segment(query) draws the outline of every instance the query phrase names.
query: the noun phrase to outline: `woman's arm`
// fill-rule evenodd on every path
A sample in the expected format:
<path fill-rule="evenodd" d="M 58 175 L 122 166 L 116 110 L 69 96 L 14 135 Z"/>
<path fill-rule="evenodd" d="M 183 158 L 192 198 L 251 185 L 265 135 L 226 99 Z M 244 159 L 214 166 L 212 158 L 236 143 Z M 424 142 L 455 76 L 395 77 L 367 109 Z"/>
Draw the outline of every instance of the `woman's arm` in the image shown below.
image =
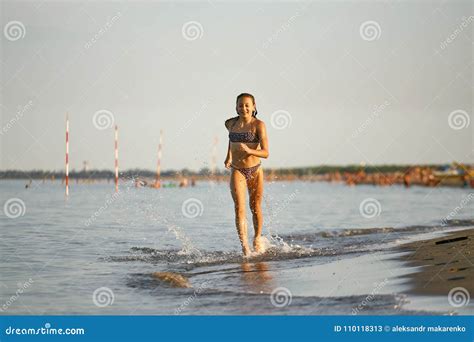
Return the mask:
<path fill-rule="evenodd" d="M 257 132 L 260 139 L 260 149 L 252 149 L 247 146 L 248 145 L 242 144 L 240 145 L 242 145 L 242 149 L 248 153 L 250 155 L 256 156 L 262 158 L 268 158 L 269 156 L 268 137 L 267 139 L 266 128 L 264 122 L 260 121 L 257 127 Z"/>
<path fill-rule="evenodd" d="M 229 140 L 227 153 L 226 157 L 226 160 L 231 160 L 232 156 L 230 145 L 230 141 Z"/>
<path fill-rule="evenodd" d="M 229 140 L 228 147 L 226 158 L 227 159 L 231 157 L 231 153 L 230 142 Z"/>
<path fill-rule="evenodd" d="M 230 146 L 230 142 L 229 140 L 228 146 L 226 158 L 224 162 L 225 167 L 228 169 L 230 168 L 231 163 L 232 159 L 232 155 Z M 225 123 L 226 128 L 229 130 L 229 126 L 228 125 L 230 122 L 228 119 Z"/>

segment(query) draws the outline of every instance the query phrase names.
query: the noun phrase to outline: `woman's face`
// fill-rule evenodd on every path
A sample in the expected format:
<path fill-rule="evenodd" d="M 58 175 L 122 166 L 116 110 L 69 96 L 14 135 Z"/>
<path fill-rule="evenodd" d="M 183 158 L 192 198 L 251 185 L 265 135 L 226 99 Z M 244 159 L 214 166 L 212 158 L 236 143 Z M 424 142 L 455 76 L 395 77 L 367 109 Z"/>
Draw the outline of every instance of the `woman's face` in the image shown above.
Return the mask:
<path fill-rule="evenodd" d="M 252 116 L 252 115 L 255 110 L 255 106 L 251 98 L 250 97 L 246 97 L 244 96 L 239 99 L 237 103 L 236 109 L 239 116 L 243 117 Z"/>

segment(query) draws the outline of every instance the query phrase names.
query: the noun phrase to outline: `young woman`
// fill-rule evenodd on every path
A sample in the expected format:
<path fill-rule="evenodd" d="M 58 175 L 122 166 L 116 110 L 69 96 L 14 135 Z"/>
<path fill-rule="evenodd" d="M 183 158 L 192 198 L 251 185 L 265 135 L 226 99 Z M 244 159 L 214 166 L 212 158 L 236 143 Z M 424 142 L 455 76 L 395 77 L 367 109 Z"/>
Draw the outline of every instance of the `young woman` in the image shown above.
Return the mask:
<path fill-rule="evenodd" d="M 255 252 L 261 253 L 265 250 L 261 240 L 261 236 L 263 220 L 261 206 L 263 194 L 263 170 L 260 163 L 260 158 L 268 158 L 269 154 L 268 143 L 266 129 L 264 122 L 256 118 L 257 114 L 255 99 L 253 95 L 246 93 L 238 95 L 236 102 L 236 109 L 238 116 L 225 121 L 225 125 L 229 133 L 229 142 L 227 156 L 224 163 L 226 168 L 231 169 L 230 188 L 235 208 L 235 221 L 244 256 L 250 256 L 250 249 L 248 243 L 245 207 L 246 188 L 248 190 L 255 234 L 254 236 L 253 245 Z"/>

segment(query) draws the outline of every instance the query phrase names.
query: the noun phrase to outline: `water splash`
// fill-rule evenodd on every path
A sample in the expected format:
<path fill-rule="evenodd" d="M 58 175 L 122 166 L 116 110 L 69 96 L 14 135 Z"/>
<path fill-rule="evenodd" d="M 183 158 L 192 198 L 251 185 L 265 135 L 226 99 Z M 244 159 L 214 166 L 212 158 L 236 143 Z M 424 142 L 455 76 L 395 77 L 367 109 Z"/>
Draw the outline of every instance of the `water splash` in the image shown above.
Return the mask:
<path fill-rule="evenodd" d="M 129 217 L 133 217 L 137 216 L 141 217 L 145 217 L 151 222 L 164 226 L 168 232 L 174 236 L 176 241 L 180 242 L 181 248 L 180 253 L 184 255 L 201 255 L 199 249 L 195 247 L 190 238 L 185 233 L 181 227 L 174 223 L 174 217 L 172 213 L 161 206 L 159 212 L 157 210 L 158 205 L 152 201 L 157 199 L 151 196 L 157 192 L 146 191 L 150 189 L 137 189 L 137 191 L 128 191 L 133 188 L 134 188 L 132 182 L 127 182 L 129 185 L 127 192 L 131 197 L 128 202 L 124 200 L 124 210 L 132 211 L 134 215 L 129 215 Z M 120 224 L 123 226 L 129 227 L 122 222 Z M 144 198 L 147 194 L 148 196 Z"/>

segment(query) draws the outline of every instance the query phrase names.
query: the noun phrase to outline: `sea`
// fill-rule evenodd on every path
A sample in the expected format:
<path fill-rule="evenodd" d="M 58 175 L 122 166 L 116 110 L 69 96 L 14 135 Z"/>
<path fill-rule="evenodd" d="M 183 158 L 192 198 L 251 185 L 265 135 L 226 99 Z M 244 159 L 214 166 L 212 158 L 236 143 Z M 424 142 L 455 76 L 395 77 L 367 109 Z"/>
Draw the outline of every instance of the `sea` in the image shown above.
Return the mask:
<path fill-rule="evenodd" d="M 405 276 L 417 270 L 396 259 L 401 253 L 397 247 L 408 241 L 474 226 L 474 198 L 472 189 L 465 188 L 402 186 L 378 187 L 369 185 L 349 186 L 339 183 L 291 181 L 265 182 L 263 203 L 263 233 L 267 252 L 242 258 L 234 220 L 234 209 L 228 183 L 210 181 L 183 188 L 168 186 L 159 189 L 136 187 L 133 179 L 123 179 L 117 193 L 112 182 L 78 183 L 71 181 L 69 195 L 65 196 L 64 183 L 47 181 L 0 180 L 0 315 L 255 315 L 456 314 L 444 297 L 427 300 L 408 295 L 411 287 Z M 252 213 L 246 208 L 250 245 L 253 237 Z"/>

